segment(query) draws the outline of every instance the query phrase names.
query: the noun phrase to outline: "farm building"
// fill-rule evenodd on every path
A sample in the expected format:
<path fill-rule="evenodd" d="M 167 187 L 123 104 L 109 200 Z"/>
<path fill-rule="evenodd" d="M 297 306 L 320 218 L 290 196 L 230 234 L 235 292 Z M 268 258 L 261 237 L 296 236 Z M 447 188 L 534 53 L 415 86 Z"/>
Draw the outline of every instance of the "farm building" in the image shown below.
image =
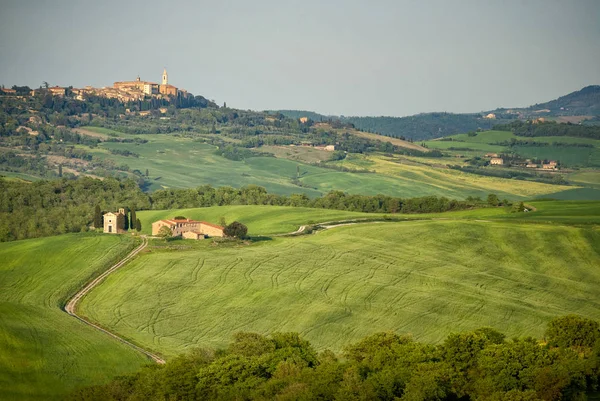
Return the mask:
<path fill-rule="evenodd" d="M 207 236 L 212 237 L 224 237 L 224 227 L 206 222 L 187 219 L 171 219 L 169 220 L 160 220 L 152 223 L 152 235 L 158 235 L 161 228 L 164 227 L 168 227 L 171 231 L 173 236 L 181 236 L 188 239 L 202 239 Z"/>
<path fill-rule="evenodd" d="M 492 157 L 497 158 L 498 156 L 498 154 L 496 153 L 487 153 L 486 152 L 485 157 Z"/>
<path fill-rule="evenodd" d="M 495 157 L 491 159 L 490 162 L 491 165 L 503 165 L 504 163 L 503 159 L 501 158 Z"/>
<path fill-rule="evenodd" d="M 103 232 L 106 233 L 119 234 L 125 231 L 119 227 L 121 227 L 121 222 L 125 215 L 125 211 L 122 207 L 118 212 L 114 213 L 112 212 L 105 213 L 103 217 L 104 221 L 103 222 Z"/>

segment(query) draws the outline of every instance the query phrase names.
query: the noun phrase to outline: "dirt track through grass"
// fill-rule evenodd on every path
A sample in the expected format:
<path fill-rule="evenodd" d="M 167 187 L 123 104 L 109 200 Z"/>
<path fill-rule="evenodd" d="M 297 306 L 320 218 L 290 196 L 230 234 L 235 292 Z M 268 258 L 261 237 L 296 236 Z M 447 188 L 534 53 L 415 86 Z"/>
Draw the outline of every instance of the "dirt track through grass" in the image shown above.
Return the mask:
<path fill-rule="evenodd" d="M 156 247 L 110 278 L 83 300 L 81 309 L 87 316 L 152 349 L 173 355 L 195 346 L 216 347 L 225 345 L 235 331 L 298 331 L 318 347 L 336 350 L 375 331 L 390 330 L 412 334 L 419 340 L 437 342 L 450 332 L 492 325 L 510 335 L 541 335 L 546 322 L 558 315 L 576 313 L 600 319 L 600 296 L 597 292 L 600 282 L 600 255 L 596 251 L 600 238 L 597 229 L 546 225 L 448 220 L 356 225 L 324 231 L 315 236 L 276 239 L 239 247 L 212 246 L 210 242 L 188 242 L 190 250 L 172 250 Z"/>
<path fill-rule="evenodd" d="M 0 244 L 0 339 L 0 400 L 45 400 L 62 399 L 77 386 L 104 383 L 118 375 L 132 372 L 148 362 L 147 358 L 126 346 L 65 314 L 62 308 L 67 298 L 94 276 L 110 266 L 128 253 L 136 244 L 127 237 L 87 234 L 66 235 Z"/>

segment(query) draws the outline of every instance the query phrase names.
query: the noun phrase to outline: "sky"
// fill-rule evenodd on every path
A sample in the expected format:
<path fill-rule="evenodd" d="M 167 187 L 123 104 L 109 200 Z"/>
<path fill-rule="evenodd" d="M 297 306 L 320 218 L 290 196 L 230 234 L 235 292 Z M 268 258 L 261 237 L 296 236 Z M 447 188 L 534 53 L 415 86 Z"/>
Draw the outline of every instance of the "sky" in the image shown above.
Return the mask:
<path fill-rule="evenodd" d="M 111 86 L 114 81 L 134 80 L 139 74 L 143 80 L 160 82 L 163 68 L 167 68 L 171 84 L 230 107 L 256 110 L 279 109 L 300 109 L 335 115 L 374 115 L 403 116 L 432 111 L 476 112 L 503 107 L 522 107 L 543 102 L 600 82 L 600 0 L 594 0 L 405 0 L 260 0 L 180 1 L 0 0 L 0 84 L 39 87 L 43 81 L 60 86 Z"/>

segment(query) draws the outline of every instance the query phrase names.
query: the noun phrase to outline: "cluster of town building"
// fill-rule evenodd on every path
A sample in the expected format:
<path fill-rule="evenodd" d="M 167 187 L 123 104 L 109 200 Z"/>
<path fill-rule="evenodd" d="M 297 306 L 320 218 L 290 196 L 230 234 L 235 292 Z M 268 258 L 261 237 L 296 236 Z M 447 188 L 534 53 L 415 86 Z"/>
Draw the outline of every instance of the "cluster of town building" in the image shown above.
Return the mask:
<path fill-rule="evenodd" d="M 55 96 L 65 96 L 69 94 L 79 100 L 84 100 L 86 96 L 97 96 L 109 98 L 115 98 L 122 102 L 127 102 L 143 100 L 148 97 L 162 98 L 181 97 L 187 98 L 192 96 L 192 94 L 183 89 L 178 88 L 168 83 L 168 75 L 166 69 L 164 69 L 161 84 L 148 81 L 142 81 L 139 76 L 134 81 L 124 81 L 114 82 L 113 87 L 107 87 L 97 88 L 89 86 L 82 88 L 71 88 L 56 86 L 31 90 L 29 95 L 34 96 L 40 93 L 49 93 Z M 16 89 L 1 88 L 0 90 L 5 94 L 10 95 L 16 95 Z"/>
<path fill-rule="evenodd" d="M 490 165 L 504 165 L 505 163 L 504 159 L 495 153 L 488 153 L 484 156 L 490 158 Z M 554 170 L 558 169 L 558 161 L 549 161 L 546 163 L 542 163 L 541 168 L 547 170 Z M 521 167 L 532 168 L 540 168 L 539 164 L 533 163 L 531 159 L 527 159 L 522 163 L 518 163 Z"/>
<path fill-rule="evenodd" d="M 188 219 L 168 219 L 156 221 L 152 225 L 152 235 L 156 236 L 160 234 L 161 228 L 165 227 L 169 229 L 171 236 L 197 240 L 204 239 L 208 237 L 224 237 L 224 227 L 207 222 Z M 124 233 L 121 222 L 125 218 L 125 210 L 120 208 L 118 212 L 109 212 L 104 214 L 103 233 L 116 234 Z"/>

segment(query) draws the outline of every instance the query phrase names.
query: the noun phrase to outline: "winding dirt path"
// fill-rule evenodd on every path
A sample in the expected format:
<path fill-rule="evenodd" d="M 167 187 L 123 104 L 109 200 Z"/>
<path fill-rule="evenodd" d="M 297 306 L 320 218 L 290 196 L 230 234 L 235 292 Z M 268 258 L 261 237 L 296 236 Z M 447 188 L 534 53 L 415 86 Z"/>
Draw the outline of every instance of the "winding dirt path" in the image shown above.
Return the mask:
<path fill-rule="evenodd" d="M 148 241 L 144 235 L 142 238 L 143 241 L 141 245 L 136 248 L 124 258 L 103 273 L 84 287 L 68 300 L 64 308 L 65 312 L 82 322 L 106 334 L 132 348 L 142 353 L 160 365 L 166 363 L 162 358 L 148 351 L 101 327 L 76 314 L 77 303 L 88 293 L 105 279 L 109 275 L 124 265 L 128 262 L 147 246 Z"/>

